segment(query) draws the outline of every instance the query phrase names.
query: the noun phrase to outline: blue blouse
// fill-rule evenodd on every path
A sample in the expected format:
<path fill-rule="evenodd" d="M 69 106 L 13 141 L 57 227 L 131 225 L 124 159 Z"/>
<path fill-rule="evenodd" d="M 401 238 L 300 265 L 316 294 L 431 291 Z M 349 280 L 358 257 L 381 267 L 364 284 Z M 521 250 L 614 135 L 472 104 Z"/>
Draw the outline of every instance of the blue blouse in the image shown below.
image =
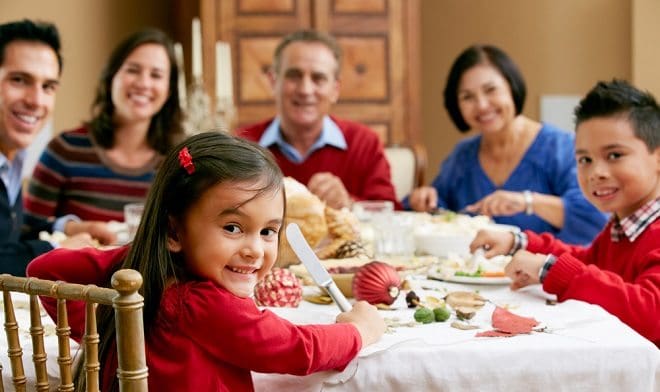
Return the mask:
<path fill-rule="evenodd" d="M 560 196 L 564 205 L 564 227 L 560 230 L 537 216 L 520 213 L 515 215 L 494 217 L 495 222 L 513 225 L 539 233 L 549 232 L 564 242 L 572 244 L 588 244 L 604 226 L 608 218 L 585 199 L 577 182 L 574 149 L 574 134 L 544 123 L 539 133 L 524 155 L 521 161 L 501 187 L 496 186 L 485 173 L 478 160 L 478 151 L 481 141 L 481 134 L 468 138 L 459 142 L 455 148 L 442 164 L 439 175 L 434 179 L 432 185 L 438 192 L 438 207 L 458 211 L 470 204 L 474 203 L 499 189 L 511 191 L 521 191 L 528 190 L 539 193 Z M 403 202 L 405 207 L 409 208 L 408 197 Z"/>

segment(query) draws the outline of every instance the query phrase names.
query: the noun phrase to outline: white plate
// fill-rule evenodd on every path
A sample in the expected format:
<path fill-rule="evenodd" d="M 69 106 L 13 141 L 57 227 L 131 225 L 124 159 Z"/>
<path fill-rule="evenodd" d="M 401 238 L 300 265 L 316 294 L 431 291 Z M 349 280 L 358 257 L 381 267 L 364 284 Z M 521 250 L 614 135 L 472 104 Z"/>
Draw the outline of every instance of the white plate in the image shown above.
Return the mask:
<path fill-rule="evenodd" d="M 439 274 L 434 273 L 430 270 L 427 276 L 431 279 L 439 280 L 456 283 L 474 284 L 489 285 L 507 285 L 511 283 L 511 279 L 505 276 L 503 277 L 481 277 L 459 276 L 450 276 Z"/>

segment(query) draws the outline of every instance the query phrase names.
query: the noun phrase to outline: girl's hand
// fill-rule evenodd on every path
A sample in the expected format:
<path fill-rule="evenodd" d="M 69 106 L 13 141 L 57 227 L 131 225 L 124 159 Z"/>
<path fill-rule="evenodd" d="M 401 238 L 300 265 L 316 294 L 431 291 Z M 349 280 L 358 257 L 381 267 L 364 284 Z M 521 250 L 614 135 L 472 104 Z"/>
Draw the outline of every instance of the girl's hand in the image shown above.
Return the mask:
<path fill-rule="evenodd" d="M 386 327 L 385 322 L 377 310 L 375 306 L 371 305 L 365 301 L 359 301 L 354 304 L 351 311 L 340 313 L 337 317 L 336 321 L 340 323 L 346 323 L 346 322 L 354 324 L 361 336 L 363 348 L 364 347 L 378 341 L 385 331 Z"/>
<path fill-rule="evenodd" d="M 505 274 L 513 280 L 510 286 L 513 291 L 531 284 L 535 284 L 540 283 L 539 278 L 539 273 L 545 262 L 547 255 L 541 254 L 535 254 L 524 250 L 520 250 L 514 255 L 512 259 L 505 268 Z"/>
<path fill-rule="evenodd" d="M 469 205 L 464 208 L 468 212 L 490 216 L 508 216 L 524 212 L 526 208 L 525 200 L 522 192 L 514 192 L 501 190 L 497 190 L 473 204 Z"/>
<path fill-rule="evenodd" d="M 484 255 L 487 259 L 495 256 L 508 254 L 512 249 L 514 242 L 514 233 L 507 231 L 483 230 L 479 230 L 479 231 L 470 245 L 470 250 L 473 254 L 477 248 L 482 248 L 485 250 Z"/>
<path fill-rule="evenodd" d="M 438 197 L 436 189 L 432 187 L 428 186 L 423 186 L 425 187 L 420 187 L 413 190 L 409 197 L 409 202 L 410 206 L 414 211 L 418 211 L 425 212 L 433 210 L 437 207 Z"/>

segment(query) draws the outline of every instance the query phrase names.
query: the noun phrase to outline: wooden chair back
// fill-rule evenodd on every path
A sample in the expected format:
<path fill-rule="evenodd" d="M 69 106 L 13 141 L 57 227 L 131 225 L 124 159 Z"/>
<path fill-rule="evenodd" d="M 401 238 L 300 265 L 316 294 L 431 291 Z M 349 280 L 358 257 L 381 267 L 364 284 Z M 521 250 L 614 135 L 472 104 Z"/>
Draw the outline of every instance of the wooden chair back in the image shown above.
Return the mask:
<path fill-rule="evenodd" d="M 395 189 L 397 200 L 401 200 L 417 187 L 424 185 L 424 176 L 426 168 L 426 149 L 421 145 L 389 145 L 384 148 L 385 155 L 390 165 L 392 183 Z"/>
<path fill-rule="evenodd" d="M 33 352 L 33 363 L 35 370 L 37 391 L 49 391 L 49 385 L 46 367 L 47 354 L 44 347 L 44 328 L 41 321 L 41 311 L 38 296 L 57 298 L 57 317 L 56 334 L 58 338 L 58 353 L 57 360 L 60 371 L 60 383 L 58 391 L 74 391 L 73 369 L 70 341 L 70 328 L 68 324 L 66 305 L 66 300 L 80 300 L 86 302 L 85 332 L 80 345 L 85 352 L 85 369 L 87 384 L 87 391 L 99 391 L 99 371 L 101 366 L 98 356 L 98 345 L 100 340 L 96 323 L 96 304 L 110 305 L 114 308 L 117 328 L 116 333 L 118 364 L 117 374 L 120 390 L 124 392 L 148 392 L 147 380 L 148 372 L 146 364 L 143 321 L 143 311 L 144 301 L 138 290 L 142 284 L 142 277 L 137 271 L 125 269 L 114 273 L 112 277 L 112 288 L 101 288 L 94 285 L 82 285 L 31 278 L 17 277 L 5 274 L 0 275 L 0 288 L 3 292 L 4 309 L 9 361 L 11 365 L 12 383 L 15 391 L 26 391 L 27 384 L 18 332 L 19 328 L 16 319 L 11 292 L 19 292 L 29 294 L 30 330 Z M 0 383 L 0 392 L 4 391 L 3 383 Z M 0 364 L 0 376 L 3 371 Z"/>

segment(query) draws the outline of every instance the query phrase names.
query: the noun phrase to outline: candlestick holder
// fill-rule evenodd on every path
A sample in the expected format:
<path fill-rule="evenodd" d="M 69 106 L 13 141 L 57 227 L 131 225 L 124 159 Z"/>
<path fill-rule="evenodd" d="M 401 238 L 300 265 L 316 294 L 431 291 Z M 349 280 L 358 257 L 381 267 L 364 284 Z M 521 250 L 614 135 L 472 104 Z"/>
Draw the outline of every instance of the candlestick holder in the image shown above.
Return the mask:
<path fill-rule="evenodd" d="M 233 100 L 229 97 L 217 97 L 216 100 L 215 118 L 219 128 L 227 132 L 229 132 L 233 127 L 234 122 L 236 115 L 236 109 L 233 103 Z"/>
<path fill-rule="evenodd" d="M 201 78 L 195 78 L 194 82 L 190 85 L 188 97 L 187 108 L 184 121 L 184 128 L 187 134 L 191 135 L 207 131 L 221 131 L 226 132 L 228 128 L 225 124 L 224 120 L 217 115 L 216 111 L 212 111 L 209 97 L 204 90 Z"/>

